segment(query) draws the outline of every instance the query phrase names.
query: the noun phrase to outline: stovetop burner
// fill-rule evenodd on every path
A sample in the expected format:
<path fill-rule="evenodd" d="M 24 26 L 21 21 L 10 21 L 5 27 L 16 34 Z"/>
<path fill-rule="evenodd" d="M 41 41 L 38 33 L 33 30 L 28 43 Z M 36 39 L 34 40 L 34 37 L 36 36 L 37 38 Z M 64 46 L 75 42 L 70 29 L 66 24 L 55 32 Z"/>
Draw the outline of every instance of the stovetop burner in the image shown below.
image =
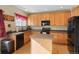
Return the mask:
<path fill-rule="evenodd" d="M 42 34 L 50 34 L 50 28 L 42 28 L 41 33 Z"/>

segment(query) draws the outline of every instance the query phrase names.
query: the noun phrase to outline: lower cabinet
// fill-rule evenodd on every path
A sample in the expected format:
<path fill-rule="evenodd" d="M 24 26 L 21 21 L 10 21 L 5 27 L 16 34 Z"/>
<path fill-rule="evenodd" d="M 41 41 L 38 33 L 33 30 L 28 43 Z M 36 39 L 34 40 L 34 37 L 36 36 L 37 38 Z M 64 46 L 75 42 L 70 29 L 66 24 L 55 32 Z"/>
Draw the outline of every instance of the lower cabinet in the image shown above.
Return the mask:
<path fill-rule="evenodd" d="M 52 54 L 58 54 L 59 53 L 56 45 L 53 44 L 52 49 Z"/>
<path fill-rule="evenodd" d="M 53 52 L 51 53 L 56 54 L 69 54 L 68 47 L 67 45 L 55 44 L 53 44 Z"/>
<path fill-rule="evenodd" d="M 14 46 L 15 50 L 14 48 L 15 51 L 22 47 L 23 45 L 30 41 L 30 36 L 31 32 L 26 31 L 23 33 L 18 34 L 14 33 L 10 35 L 10 39 L 14 40 Z"/>
<path fill-rule="evenodd" d="M 24 44 L 28 44 L 26 43 L 30 42 L 30 38 L 31 32 L 27 32 L 29 31 L 25 32 L 24 33 Z"/>

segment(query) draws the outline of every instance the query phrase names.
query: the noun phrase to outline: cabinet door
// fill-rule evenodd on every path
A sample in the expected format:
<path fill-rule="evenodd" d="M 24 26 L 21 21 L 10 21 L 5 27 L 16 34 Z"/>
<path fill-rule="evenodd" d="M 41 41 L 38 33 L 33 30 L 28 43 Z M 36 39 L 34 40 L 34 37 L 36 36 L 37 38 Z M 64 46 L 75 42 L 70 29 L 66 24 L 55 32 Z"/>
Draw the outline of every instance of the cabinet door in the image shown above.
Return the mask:
<path fill-rule="evenodd" d="M 55 25 L 55 18 L 54 20 L 55 16 L 54 18 L 54 13 L 50 13 L 50 24 L 51 26 Z"/>
<path fill-rule="evenodd" d="M 71 12 L 71 16 L 79 16 L 79 6 L 74 8 L 73 8 Z"/>
<path fill-rule="evenodd" d="M 24 44 L 27 44 L 30 40 L 30 38 L 31 32 L 24 32 Z"/>
<path fill-rule="evenodd" d="M 30 22 L 32 26 L 36 26 L 36 16 L 35 15 L 31 15 L 31 21 Z"/>
<path fill-rule="evenodd" d="M 55 44 L 53 44 L 52 49 L 52 54 L 58 54 L 59 53 L 58 50 L 58 46 Z"/>
<path fill-rule="evenodd" d="M 28 18 L 28 24 L 29 26 L 33 26 L 33 16 L 31 14 Z"/>
<path fill-rule="evenodd" d="M 45 20 L 50 20 L 50 13 L 45 13 Z"/>
<path fill-rule="evenodd" d="M 61 32 L 63 33 L 59 32 L 51 32 L 51 34 L 53 37 L 53 43 L 63 44 L 67 44 L 68 42 L 67 43 L 68 36 L 67 38 L 67 33 Z"/>
<path fill-rule="evenodd" d="M 46 20 L 50 20 L 50 13 L 41 13 L 40 17 L 41 15 L 41 21 Z"/>
<path fill-rule="evenodd" d="M 55 17 L 54 22 L 54 26 L 58 26 L 61 25 L 60 20 L 61 22 L 60 14 L 59 13 L 55 13 L 54 16 Z"/>
<path fill-rule="evenodd" d="M 75 8 L 74 12 L 75 16 L 78 16 L 77 10 L 79 9 L 77 8 Z"/>
<path fill-rule="evenodd" d="M 68 47 L 67 45 L 58 45 L 58 53 L 61 54 L 69 54 Z"/>
<path fill-rule="evenodd" d="M 64 24 L 62 25 L 67 26 L 68 26 L 68 20 L 69 22 L 68 18 L 69 19 L 71 15 L 70 12 L 65 12 L 64 20 Z"/>
<path fill-rule="evenodd" d="M 79 17 L 79 6 L 77 10 L 77 14 Z"/>
<path fill-rule="evenodd" d="M 35 17 L 34 21 L 35 19 L 34 24 L 37 26 L 41 26 L 40 15 L 41 14 L 37 14 L 36 13 Z"/>
<path fill-rule="evenodd" d="M 70 12 L 57 12 L 55 13 L 54 14 L 54 25 L 57 26 L 67 26 L 68 22 L 68 18 L 70 17 Z"/>
<path fill-rule="evenodd" d="M 51 53 L 56 54 L 69 54 L 68 47 L 67 45 L 55 44 L 53 44 L 53 52 Z"/>
<path fill-rule="evenodd" d="M 44 20 L 45 20 L 45 14 L 43 13 L 39 14 L 41 15 L 41 21 Z"/>
<path fill-rule="evenodd" d="M 39 22 L 40 24 L 39 19 L 39 15 L 37 13 L 35 16 L 34 22 L 35 26 L 39 26 Z"/>
<path fill-rule="evenodd" d="M 60 26 L 64 26 L 65 21 L 64 23 L 65 17 L 65 13 L 64 12 L 59 14 L 60 22 L 59 21 L 60 25 Z"/>
<path fill-rule="evenodd" d="M 65 17 L 64 12 L 58 12 L 56 13 L 55 14 L 55 25 L 58 26 L 63 26 L 64 24 L 64 15 Z"/>

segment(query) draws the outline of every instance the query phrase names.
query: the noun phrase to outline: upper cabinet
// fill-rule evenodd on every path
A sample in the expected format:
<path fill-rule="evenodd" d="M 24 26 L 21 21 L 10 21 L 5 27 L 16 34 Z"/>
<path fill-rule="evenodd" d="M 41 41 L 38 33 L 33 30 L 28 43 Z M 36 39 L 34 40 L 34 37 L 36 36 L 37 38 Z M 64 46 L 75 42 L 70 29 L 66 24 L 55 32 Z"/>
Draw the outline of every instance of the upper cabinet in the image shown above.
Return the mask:
<path fill-rule="evenodd" d="M 40 25 L 38 23 L 39 19 L 37 15 L 30 15 L 28 18 L 28 25 L 31 26 L 35 26 Z"/>
<path fill-rule="evenodd" d="M 54 23 L 55 21 L 55 14 L 54 13 L 50 13 L 50 25 L 52 26 L 56 24 Z"/>
<path fill-rule="evenodd" d="M 79 16 L 79 6 L 76 7 L 71 10 L 71 16 Z"/>
<path fill-rule="evenodd" d="M 41 21 L 44 20 L 50 20 L 50 25 L 53 26 L 67 26 L 68 20 L 68 19 L 70 16 L 70 11 L 54 11 L 56 12 L 52 12 L 38 13 L 29 15 L 28 20 L 28 25 L 35 26 L 41 26 Z"/>
<path fill-rule="evenodd" d="M 53 20 L 51 21 L 53 22 L 52 25 L 57 26 L 67 26 L 68 24 L 68 19 L 70 16 L 70 11 L 64 11 L 60 12 L 55 12 L 54 15 L 54 23 Z"/>

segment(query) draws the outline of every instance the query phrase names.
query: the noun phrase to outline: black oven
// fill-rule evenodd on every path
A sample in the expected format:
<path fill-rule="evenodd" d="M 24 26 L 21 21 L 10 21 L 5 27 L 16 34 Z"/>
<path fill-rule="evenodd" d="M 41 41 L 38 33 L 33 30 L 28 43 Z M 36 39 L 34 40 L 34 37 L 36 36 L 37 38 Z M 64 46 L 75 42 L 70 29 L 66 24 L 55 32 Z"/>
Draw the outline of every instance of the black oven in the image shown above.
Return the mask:
<path fill-rule="evenodd" d="M 43 27 L 41 31 L 41 34 L 50 34 L 50 28 L 45 28 Z"/>
<path fill-rule="evenodd" d="M 41 21 L 42 31 L 41 29 L 41 34 L 50 34 L 50 26 L 49 28 L 50 24 L 50 21 L 48 20 L 43 20 L 45 21 Z"/>

